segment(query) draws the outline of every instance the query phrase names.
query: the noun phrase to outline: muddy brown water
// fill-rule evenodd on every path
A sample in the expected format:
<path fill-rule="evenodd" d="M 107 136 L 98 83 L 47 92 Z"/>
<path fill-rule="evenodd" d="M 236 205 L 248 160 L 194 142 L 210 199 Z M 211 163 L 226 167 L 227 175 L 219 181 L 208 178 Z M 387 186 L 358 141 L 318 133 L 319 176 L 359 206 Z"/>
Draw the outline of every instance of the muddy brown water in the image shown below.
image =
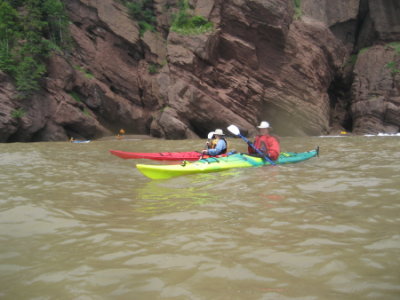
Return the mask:
<path fill-rule="evenodd" d="M 137 137 L 133 139 L 94 141 L 88 144 L 74 144 L 66 142 L 0 144 L 0 299 L 400 299 L 400 137 L 328 137 L 282 138 L 281 143 L 284 151 L 305 151 L 321 146 L 321 157 L 297 164 L 283 166 L 241 169 L 154 181 L 143 176 L 135 168 L 135 162 L 158 163 L 149 161 L 122 160 L 108 153 L 109 149 L 143 152 L 201 150 L 203 140 L 169 141 Z M 230 147 L 243 152 L 247 146 L 240 140 L 230 138 Z"/>

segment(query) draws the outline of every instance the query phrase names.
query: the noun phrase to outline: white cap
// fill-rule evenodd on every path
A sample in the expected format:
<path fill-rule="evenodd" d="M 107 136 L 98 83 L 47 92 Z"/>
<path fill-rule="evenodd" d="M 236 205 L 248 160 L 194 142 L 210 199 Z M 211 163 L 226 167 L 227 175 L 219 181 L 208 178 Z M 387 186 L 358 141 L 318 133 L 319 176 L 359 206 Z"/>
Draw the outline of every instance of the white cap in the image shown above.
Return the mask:
<path fill-rule="evenodd" d="M 260 128 L 271 128 L 270 124 L 266 121 L 262 121 L 259 126 L 256 127 Z"/>
<path fill-rule="evenodd" d="M 214 132 L 215 135 L 224 135 L 223 131 L 221 130 L 223 129 L 216 129 Z"/>
<path fill-rule="evenodd" d="M 212 139 L 215 133 L 216 132 L 212 131 L 210 132 L 209 132 L 207 137 L 208 139 Z"/>

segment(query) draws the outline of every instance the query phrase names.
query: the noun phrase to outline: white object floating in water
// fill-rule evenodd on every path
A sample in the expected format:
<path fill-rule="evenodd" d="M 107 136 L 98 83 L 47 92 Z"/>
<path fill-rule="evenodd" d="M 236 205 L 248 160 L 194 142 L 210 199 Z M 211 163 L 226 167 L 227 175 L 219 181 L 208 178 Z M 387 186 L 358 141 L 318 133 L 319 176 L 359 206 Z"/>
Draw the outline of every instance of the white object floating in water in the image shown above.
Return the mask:
<path fill-rule="evenodd" d="M 74 140 L 70 142 L 74 143 L 88 143 L 92 141 L 90 140 Z"/>

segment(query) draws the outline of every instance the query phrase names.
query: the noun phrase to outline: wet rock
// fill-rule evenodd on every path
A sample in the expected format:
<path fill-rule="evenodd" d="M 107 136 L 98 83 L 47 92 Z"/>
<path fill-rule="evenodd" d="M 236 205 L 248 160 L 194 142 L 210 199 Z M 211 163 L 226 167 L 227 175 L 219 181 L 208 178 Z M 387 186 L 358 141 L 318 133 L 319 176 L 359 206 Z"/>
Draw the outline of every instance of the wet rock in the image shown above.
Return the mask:
<path fill-rule="evenodd" d="M 339 0 L 335 1 L 325 0 L 318 1 L 308 0 L 301 0 L 301 10 L 303 15 L 314 19 L 320 21 L 325 24 L 330 28 L 337 38 L 343 42 L 349 51 L 352 51 L 357 39 L 357 34 L 359 19 L 360 7 L 362 0 Z"/>
<path fill-rule="evenodd" d="M 159 33 L 155 33 L 151 31 L 146 31 L 143 36 L 143 40 L 144 44 L 148 47 L 149 50 L 146 56 L 147 61 L 156 63 L 160 65 L 166 63 L 167 46 L 165 40 Z"/>
<path fill-rule="evenodd" d="M 139 41 L 139 29 L 136 23 L 130 17 L 127 9 L 123 4 L 118 1 L 108 0 L 83 0 L 77 1 L 73 0 L 68 2 L 69 8 L 71 13 L 76 13 L 76 19 L 81 21 L 85 18 L 91 18 L 91 21 L 97 24 L 100 28 L 92 28 L 92 30 L 101 29 L 100 26 L 104 26 L 116 35 L 124 39 L 133 44 Z M 85 9 L 82 7 L 86 6 Z"/>
<path fill-rule="evenodd" d="M 395 49 L 389 46 L 382 46 L 378 45 L 370 48 L 359 54 L 354 70 L 355 76 L 352 88 L 352 104 L 351 108 L 354 122 L 354 132 L 363 134 L 368 133 L 391 133 L 399 131 L 400 123 L 399 113 L 400 111 L 399 101 L 400 81 L 400 75 L 398 69 L 400 65 L 400 56 Z"/>
<path fill-rule="evenodd" d="M 369 0 L 368 2 L 370 14 L 379 38 L 380 40 L 387 41 L 400 41 L 400 2 L 395 0 L 385 0 L 381 1 Z"/>

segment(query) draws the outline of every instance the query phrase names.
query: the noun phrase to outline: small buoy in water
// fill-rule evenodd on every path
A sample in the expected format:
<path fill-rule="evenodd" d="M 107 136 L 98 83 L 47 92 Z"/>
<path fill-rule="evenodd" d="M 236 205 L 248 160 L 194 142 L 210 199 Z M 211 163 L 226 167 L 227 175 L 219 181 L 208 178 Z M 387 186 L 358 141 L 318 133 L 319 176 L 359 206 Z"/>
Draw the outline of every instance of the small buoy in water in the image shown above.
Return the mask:
<path fill-rule="evenodd" d="M 340 134 L 344 135 L 348 133 L 346 131 L 342 131 L 341 130 Z"/>
<path fill-rule="evenodd" d="M 117 139 L 123 139 L 124 138 L 125 130 L 124 129 L 120 129 L 118 134 L 116 136 Z"/>

